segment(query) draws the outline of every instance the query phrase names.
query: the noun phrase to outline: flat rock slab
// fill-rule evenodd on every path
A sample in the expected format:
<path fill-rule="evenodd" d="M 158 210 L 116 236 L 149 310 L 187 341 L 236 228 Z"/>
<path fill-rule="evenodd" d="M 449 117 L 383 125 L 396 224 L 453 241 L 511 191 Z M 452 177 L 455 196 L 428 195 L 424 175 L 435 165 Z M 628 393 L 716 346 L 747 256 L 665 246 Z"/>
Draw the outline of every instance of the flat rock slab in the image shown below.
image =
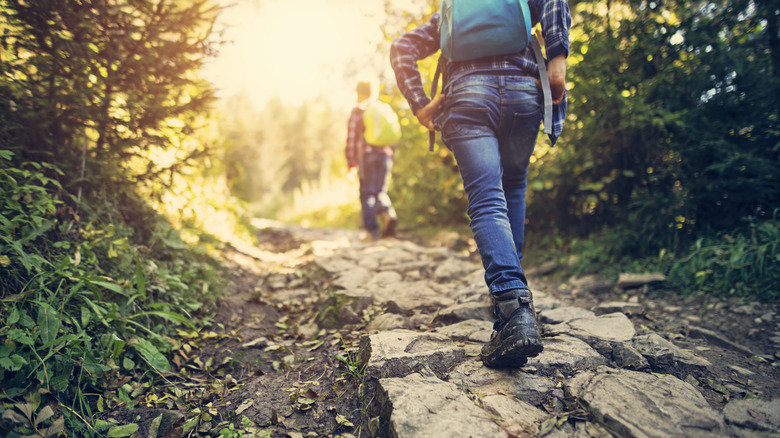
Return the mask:
<path fill-rule="evenodd" d="M 560 307 L 567 306 L 564 302 L 546 293 L 542 292 L 536 289 L 533 293 L 533 299 L 535 308 L 537 311 L 541 311 L 553 309 Z"/>
<path fill-rule="evenodd" d="M 417 309 L 436 309 L 446 307 L 452 305 L 454 301 L 452 298 L 439 294 L 431 287 L 431 283 L 427 281 L 406 281 L 402 282 L 390 283 L 385 284 L 381 283 L 376 283 L 367 288 L 376 301 L 382 303 L 388 303 L 392 302 L 405 312 L 411 312 Z"/>
<path fill-rule="evenodd" d="M 569 279 L 568 283 L 573 289 L 592 293 L 600 291 L 610 290 L 615 286 L 615 282 L 612 280 L 598 277 L 594 275 L 589 275 L 582 277 L 574 277 Z"/>
<path fill-rule="evenodd" d="M 501 394 L 480 396 L 480 401 L 483 408 L 498 418 L 499 425 L 513 436 L 536 436 L 539 434 L 540 424 L 551 415 L 526 402 L 513 397 Z"/>
<path fill-rule="evenodd" d="M 495 438 L 508 437 L 507 432 L 497 425 L 489 413 L 479 407 L 466 396 L 456 385 L 433 378 L 413 374 L 403 378 L 379 378 L 374 409 L 379 413 L 380 417 L 390 419 L 380 427 L 386 431 L 379 436 L 412 438 L 449 437 Z"/>
<path fill-rule="evenodd" d="M 671 342 L 652 332 L 651 334 L 636 336 L 631 343 L 634 349 L 647 358 L 648 362 L 657 370 L 671 373 L 677 370 L 684 372 L 688 372 L 698 370 L 703 370 L 711 366 L 710 362 L 686 350 L 679 348 Z"/>
<path fill-rule="evenodd" d="M 728 403 L 724 409 L 724 414 L 728 423 L 755 430 L 774 433 L 780 432 L 780 399 L 769 401 L 754 399 L 749 400 L 734 400 Z"/>
<path fill-rule="evenodd" d="M 595 318 L 596 316 L 594 312 L 579 307 L 569 306 L 565 306 L 547 310 L 542 310 L 540 316 L 542 322 L 550 324 L 557 324 L 583 318 Z"/>
<path fill-rule="evenodd" d="M 631 340 L 634 336 L 636 332 L 632 322 L 628 318 L 625 314 L 619 313 L 612 313 L 595 317 L 589 317 L 577 319 L 555 325 L 545 326 L 545 330 L 553 333 L 566 334 L 588 341 L 595 340 L 601 341 L 624 342 Z"/>
<path fill-rule="evenodd" d="M 359 362 L 365 366 L 365 375 L 367 379 L 375 379 L 393 377 L 402 377 L 423 369 L 429 369 L 437 375 L 443 374 L 465 359 L 465 350 L 457 345 L 448 337 L 432 333 L 424 333 L 407 330 L 391 330 L 363 336 L 360 341 L 359 352 Z"/>
<path fill-rule="evenodd" d="M 483 320 L 470 319 L 456 323 L 434 329 L 434 332 L 441 334 L 455 340 L 478 342 L 483 344 L 489 342 L 493 329 L 493 323 Z"/>
<path fill-rule="evenodd" d="M 398 314 L 390 313 L 383 313 L 374 318 L 366 327 L 366 331 L 370 333 L 397 329 L 408 328 L 407 325 L 408 318 Z"/>
<path fill-rule="evenodd" d="M 722 334 L 714 331 L 699 327 L 693 326 L 689 326 L 688 336 L 695 338 L 699 338 L 707 340 L 707 341 L 725 348 L 729 348 L 743 353 L 749 356 L 753 356 L 755 354 L 747 347 L 732 341 L 727 338 Z"/>
<path fill-rule="evenodd" d="M 543 338 L 543 343 L 544 349 L 540 355 L 534 358 L 528 360 L 527 366 L 537 368 L 542 374 L 549 375 L 556 373 L 570 374 L 577 370 L 593 370 L 600 366 L 608 364 L 606 358 L 582 340 L 566 335 L 560 335 L 553 337 Z"/>
<path fill-rule="evenodd" d="M 488 300 L 482 301 L 473 301 L 455 304 L 447 307 L 439 311 L 436 320 L 446 323 L 452 323 L 472 319 L 477 320 L 490 321 L 491 325 L 495 319 L 490 308 Z"/>
<path fill-rule="evenodd" d="M 478 264 L 468 261 L 462 261 L 451 257 L 441 262 L 436 264 L 433 277 L 437 282 L 456 281 L 463 278 L 480 268 Z"/>
<path fill-rule="evenodd" d="M 612 302 L 602 303 L 598 305 L 593 309 L 596 314 L 606 314 L 618 312 L 628 315 L 639 315 L 645 313 L 645 306 L 640 303 L 613 301 Z"/>
<path fill-rule="evenodd" d="M 616 436 L 641 438 L 650 437 L 664 438 L 669 437 L 727 437 L 723 415 L 712 409 L 701 394 L 691 385 L 671 375 L 657 375 L 632 371 L 603 369 L 598 372 L 587 371 L 578 374 L 564 384 L 565 391 L 594 416 L 599 423 Z"/>
<path fill-rule="evenodd" d="M 330 273 L 335 274 L 346 272 L 355 269 L 355 265 L 354 261 L 348 258 L 337 256 L 323 256 L 315 258 L 315 263 L 324 270 Z"/>
<path fill-rule="evenodd" d="M 361 267 L 356 267 L 353 262 L 350 269 L 341 271 L 338 277 L 334 280 L 333 284 L 338 287 L 349 290 L 360 288 L 364 288 L 366 284 L 372 277 L 372 273 L 368 269 Z M 328 269 L 338 269 L 332 266 L 331 265 Z"/>
<path fill-rule="evenodd" d="M 550 393 L 556 388 L 556 381 L 530 373 L 523 369 L 493 369 L 485 367 L 480 360 L 476 358 L 465 362 L 459 365 L 449 373 L 447 380 L 471 393 L 476 394 L 480 397 L 495 395 L 504 395 L 527 402 L 533 405 L 539 405 L 548 402 Z"/>

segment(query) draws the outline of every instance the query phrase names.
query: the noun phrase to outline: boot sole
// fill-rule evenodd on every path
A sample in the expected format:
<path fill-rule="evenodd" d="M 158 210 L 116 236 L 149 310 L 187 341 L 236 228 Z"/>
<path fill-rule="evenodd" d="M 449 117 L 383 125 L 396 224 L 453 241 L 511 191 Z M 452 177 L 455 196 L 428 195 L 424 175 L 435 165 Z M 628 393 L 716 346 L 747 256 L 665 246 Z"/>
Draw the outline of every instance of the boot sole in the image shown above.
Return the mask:
<path fill-rule="evenodd" d="M 484 346 L 480 355 L 484 364 L 489 367 L 498 368 L 519 368 L 527 363 L 528 358 L 538 356 L 543 350 L 541 339 L 529 339 L 523 335 L 519 334 L 510 337 L 501 342 L 496 347 L 489 343 Z"/>

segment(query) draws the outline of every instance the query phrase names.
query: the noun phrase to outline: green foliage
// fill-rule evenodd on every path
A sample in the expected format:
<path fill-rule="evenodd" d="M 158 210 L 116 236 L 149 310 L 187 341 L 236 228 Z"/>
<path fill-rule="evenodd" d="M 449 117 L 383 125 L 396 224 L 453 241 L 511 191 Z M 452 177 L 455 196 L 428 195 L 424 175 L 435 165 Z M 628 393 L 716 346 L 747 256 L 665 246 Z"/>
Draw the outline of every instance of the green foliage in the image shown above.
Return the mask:
<path fill-rule="evenodd" d="M 7 421 L 12 424 L 13 434 L 39 438 L 45 438 L 57 436 L 63 432 L 65 428 L 64 417 L 55 415 L 56 406 L 42 404 L 41 395 L 38 393 L 30 393 L 25 399 L 24 403 L 16 403 L 12 406 L 7 407 L 2 413 L 2 419 Z"/>
<path fill-rule="evenodd" d="M 605 223 L 646 235 L 646 243 L 634 247 L 635 255 L 648 255 L 664 248 L 681 249 L 696 240 L 696 233 L 716 233 L 739 227 L 741 218 L 750 215 L 766 216 L 780 198 L 780 130 L 776 129 L 780 111 L 776 99 L 766 98 L 779 92 L 776 37 L 761 22 L 777 22 L 777 16 L 764 5 L 754 6 L 740 1 L 705 3 L 625 1 L 603 7 L 602 2 L 572 1 L 574 22 L 570 55 L 571 113 L 560 147 L 539 156 L 544 166 L 531 175 L 529 216 L 554 217 L 553 227 L 586 233 L 598 230 Z"/>
<path fill-rule="evenodd" d="M 627 233 L 624 229 L 605 229 L 584 239 L 576 238 L 567 239 L 557 235 L 551 235 L 539 240 L 531 249 L 528 259 L 540 262 L 554 255 L 557 261 L 568 265 L 568 274 L 579 275 L 595 274 L 608 278 L 616 278 L 622 272 L 660 272 L 667 276 L 668 285 L 682 295 L 703 294 L 724 298 L 736 298 L 751 299 L 766 302 L 777 302 L 780 297 L 776 286 L 780 280 L 780 221 L 776 215 L 773 219 L 757 222 L 748 217 L 748 226 L 734 232 L 713 237 L 703 237 L 698 239 L 695 244 L 676 253 L 663 248 L 655 256 L 635 257 L 625 240 Z"/>
<path fill-rule="evenodd" d="M 669 270 L 670 280 L 686 293 L 703 293 L 725 297 L 752 298 L 775 303 L 780 297 L 777 285 L 780 280 L 780 220 L 775 219 L 756 223 L 751 222 L 746 233 L 724 234 L 716 238 L 702 238 L 696 241 L 686 256 L 674 261 Z"/>
<path fill-rule="evenodd" d="M 219 123 L 220 137 L 224 139 L 221 162 L 228 179 L 228 185 L 235 196 L 253 204 L 267 216 L 272 216 L 280 210 L 289 206 L 289 197 L 303 186 L 315 186 L 336 175 L 341 179 L 346 172 L 343 156 L 346 131 L 346 121 L 342 122 L 327 102 L 320 99 L 305 102 L 299 106 L 285 105 L 278 99 L 271 100 L 261 111 L 256 111 L 246 97 L 236 97 L 227 100 L 222 111 L 227 117 Z"/>
<path fill-rule="evenodd" d="M 33 163 L 13 163 L 13 153 L 3 150 L 0 154 L 0 262 L 4 274 L 0 282 L 0 380 L 3 396 L 0 400 L 5 410 L 3 428 L 33 427 L 42 436 L 57 429 L 63 420 L 71 427 L 76 416 L 68 411 L 45 430 L 38 425 L 54 415 L 45 408 L 35 415 L 38 405 L 28 408 L 17 399 L 26 394 L 49 394 L 65 408 L 80 413 L 77 417 L 90 418 L 98 409 L 97 399 L 84 394 L 112 387 L 109 383 L 126 374 L 141 380 L 153 379 L 154 375 L 170 371 L 170 365 L 164 354 L 172 348 L 168 337 L 178 325 L 194 326 L 191 320 L 195 311 L 214 298 L 204 286 L 215 277 L 211 268 L 178 245 L 157 245 L 156 260 L 148 259 L 150 248 L 132 243 L 128 228 L 120 223 L 107 225 L 66 213 L 63 201 L 51 193 L 60 189 L 59 183 L 45 175 L 44 171 L 60 174 L 58 167 Z M 121 390 L 109 397 L 111 404 L 121 403 Z M 104 216 L 111 213 L 107 210 L 98 213 Z"/>
<path fill-rule="evenodd" d="M 0 74 L 0 108 L 11 110 L 4 116 L 19 142 L 8 146 L 27 159 L 57 162 L 68 170 L 66 182 L 85 176 L 103 181 L 96 189 L 112 182 L 120 185 L 124 180 L 149 181 L 178 170 L 187 162 L 205 154 L 207 150 L 203 145 L 186 141 L 207 106 L 214 99 L 212 87 L 193 74 L 218 45 L 208 37 L 218 9 L 201 0 L 173 1 L 94 1 L 87 4 L 55 0 L 27 1 L 3 0 L 0 5 L 2 36 L 0 40 Z M 148 159 L 150 153 L 159 154 L 171 148 L 178 149 L 177 159 Z M 83 191 L 94 187 L 82 184 Z"/>
<path fill-rule="evenodd" d="M 771 97 L 780 93 L 780 52 L 778 42 L 778 18 L 770 4 L 725 0 L 717 2 L 652 2 L 630 0 L 622 2 L 572 1 L 573 20 L 569 78 L 570 114 L 562 139 L 554 149 L 538 147 L 529 178 L 529 235 L 554 233 L 582 238 L 564 246 L 580 255 L 579 272 L 617 273 L 617 269 L 658 270 L 667 273 L 672 284 L 683 293 L 709 293 L 721 296 L 750 296 L 765 300 L 777 299 L 770 286 L 776 279 L 776 220 L 771 213 L 780 201 L 780 104 Z M 746 229 L 744 218 L 751 218 Z"/>
<path fill-rule="evenodd" d="M 394 179 L 389 191 L 390 198 L 396 200 L 395 207 L 406 226 L 415 229 L 428 226 L 445 226 L 467 222 L 466 212 L 467 202 L 460 175 L 452 153 L 438 141 L 435 152 L 428 151 L 428 131 L 420 126 L 410 110 L 399 110 L 399 116 L 402 120 L 403 140 L 397 151 L 397 157 L 393 170 Z"/>

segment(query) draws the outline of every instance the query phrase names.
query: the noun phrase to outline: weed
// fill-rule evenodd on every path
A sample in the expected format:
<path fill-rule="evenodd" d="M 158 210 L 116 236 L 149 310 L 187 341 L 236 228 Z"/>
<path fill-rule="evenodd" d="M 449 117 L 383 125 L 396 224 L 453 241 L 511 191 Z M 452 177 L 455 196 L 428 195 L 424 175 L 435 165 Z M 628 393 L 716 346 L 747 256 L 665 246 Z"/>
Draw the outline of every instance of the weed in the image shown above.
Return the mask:
<path fill-rule="evenodd" d="M 350 388 L 356 394 L 357 406 L 349 415 L 357 414 L 364 424 L 358 425 L 358 430 L 367 425 L 369 418 L 368 414 L 371 401 L 367 399 L 367 388 L 365 370 L 366 372 L 367 363 L 361 365 L 358 353 L 358 348 L 347 343 L 343 337 L 339 336 L 343 351 L 336 355 L 336 359 L 344 366 L 340 370 L 342 377 L 352 385 L 346 388 L 339 396 L 345 395 Z M 346 425 L 347 418 L 342 420 L 338 419 L 339 426 Z"/>

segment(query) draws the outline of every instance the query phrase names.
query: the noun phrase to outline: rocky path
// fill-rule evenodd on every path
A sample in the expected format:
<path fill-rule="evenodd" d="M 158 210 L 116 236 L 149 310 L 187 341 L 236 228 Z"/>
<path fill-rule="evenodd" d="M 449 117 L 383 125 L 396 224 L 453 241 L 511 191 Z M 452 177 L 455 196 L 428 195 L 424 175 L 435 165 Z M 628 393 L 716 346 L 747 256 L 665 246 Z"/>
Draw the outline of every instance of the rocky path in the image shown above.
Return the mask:
<path fill-rule="evenodd" d="M 653 276 L 627 276 L 618 281 L 593 277 L 553 281 L 551 266 L 529 270 L 529 278 L 542 324 L 545 350 L 520 370 L 497 370 L 484 367 L 477 354 L 493 327 L 481 267 L 475 257 L 442 247 L 423 247 L 402 239 L 360 244 L 356 232 L 306 229 L 266 223 L 258 234 L 265 243 L 259 248 L 238 248 L 231 262 L 244 267 L 235 269 L 234 295 L 225 300 L 215 323 L 237 335 L 234 340 L 213 345 L 212 361 L 231 363 L 222 394 L 209 402 L 214 421 L 201 420 L 184 432 L 189 436 L 217 436 L 217 418 L 233 423 L 230 436 L 333 437 L 739 437 L 780 436 L 780 374 L 778 370 L 778 319 L 774 309 L 744 303 L 739 313 L 733 305 L 712 300 L 677 300 L 661 294 L 663 283 Z"/>

